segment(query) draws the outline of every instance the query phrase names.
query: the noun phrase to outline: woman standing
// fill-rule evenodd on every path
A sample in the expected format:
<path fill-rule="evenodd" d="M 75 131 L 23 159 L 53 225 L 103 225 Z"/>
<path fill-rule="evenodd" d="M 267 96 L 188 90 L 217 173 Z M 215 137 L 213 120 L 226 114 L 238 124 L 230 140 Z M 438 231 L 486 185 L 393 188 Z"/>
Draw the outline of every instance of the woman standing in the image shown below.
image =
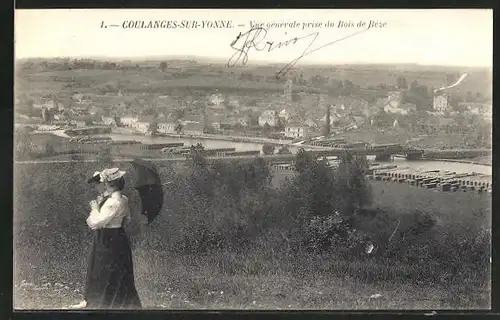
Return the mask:
<path fill-rule="evenodd" d="M 97 199 L 90 202 L 91 211 L 86 223 L 95 232 L 88 265 L 84 296 L 84 301 L 73 307 L 80 308 L 103 309 L 134 309 L 141 308 L 141 303 L 135 285 L 132 256 L 129 240 L 124 230 L 124 225 L 128 224 L 131 219 L 128 199 L 122 192 L 126 182 L 123 177 L 126 173 L 116 168 L 96 172 L 89 182 L 95 182 L 101 195 Z"/>

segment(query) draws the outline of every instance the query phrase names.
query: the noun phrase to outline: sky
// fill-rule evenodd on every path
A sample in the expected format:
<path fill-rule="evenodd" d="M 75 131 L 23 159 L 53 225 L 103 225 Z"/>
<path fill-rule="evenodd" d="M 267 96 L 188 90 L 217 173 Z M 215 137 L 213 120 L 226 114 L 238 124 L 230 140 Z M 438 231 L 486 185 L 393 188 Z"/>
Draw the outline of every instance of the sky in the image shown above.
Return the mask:
<path fill-rule="evenodd" d="M 263 25 L 267 32 L 264 42 L 269 41 L 276 44 L 291 39 L 309 36 L 294 43 L 271 51 L 250 49 L 248 53 L 248 64 L 265 61 L 287 63 L 299 57 L 311 42 L 314 32 L 318 36 L 309 49 L 317 48 L 333 41 L 361 31 L 356 25 L 360 20 L 368 24 L 370 20 L 386 23 L 386 27 L 369 29 L 354 36 L 324 47 L 305 56 L 298 63 L 336 64 L 341 63 L 407 63 L 450 66 L 491 67 L 493 58 L 493 11 L 488 9 L 364 10 L 327 10 L 323 9 L 297 10 L 149 9 L 58 9 L 54 10 L 15 10 L 15 59 L 31 57 L 82 57 L 143 58 L 158 56 L 199 56 L 228 60 L 237 51 L 229 46 L 241 31 L 242 35 L 250 30 L 250 21 L 269 22 L 296 22 L 299 27 L 277 28 Z M 121 27 L 129 21 L 143 21 L 147 24 L 151 20 L 197 21 L 200 27 L 204 21 L 230 20 L 234 28 L 160 29 L 133 29 Z M 323 23 L 322 27 L 302 29 L 303 23 Z M 346 22 L 352 21 L 355 27 L 339 28 L 339 20 Z M 106 25 L 115 24 L 120 26 L 103 28 L 102 24 Z M 335 27 L 324 27 L 328 21 Z M 238 43 L 243 43 L 241 37 Z"/>

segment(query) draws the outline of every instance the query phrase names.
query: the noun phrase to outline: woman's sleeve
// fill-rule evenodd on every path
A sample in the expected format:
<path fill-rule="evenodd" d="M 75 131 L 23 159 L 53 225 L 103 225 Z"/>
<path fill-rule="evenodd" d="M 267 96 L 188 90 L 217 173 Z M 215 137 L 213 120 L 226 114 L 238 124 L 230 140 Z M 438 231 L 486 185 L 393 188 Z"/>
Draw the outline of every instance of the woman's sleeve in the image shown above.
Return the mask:
<path fill-rule="evenodd" d="M 130 210 L 127 205 L 125 209 L 124 221 L 123 219 L 123 225 L 126 226 L 130 224 L 131 222 L 131 214 Z"/>
<path fill-rule="evenodd" d="M 114 217 L 118 214 L 120 214 L 123 210 L 121 202 L 117 199 L 109 198 L 103 205 L 100 210 L 92 210 L 87 220 L 88 226 L 92 228 L 100 228 L 104 226 Z"/>
<path fill-rule="evenodd" d="M 123 226 L 126 226 L 131 223 L 132 218 L 131 215 L 131 210 L 128 197 L 124 195 L 122 197 L 123 201 L 123 206 L 124 213 L 123 211 L 124 217 L 123 222 Z"/>

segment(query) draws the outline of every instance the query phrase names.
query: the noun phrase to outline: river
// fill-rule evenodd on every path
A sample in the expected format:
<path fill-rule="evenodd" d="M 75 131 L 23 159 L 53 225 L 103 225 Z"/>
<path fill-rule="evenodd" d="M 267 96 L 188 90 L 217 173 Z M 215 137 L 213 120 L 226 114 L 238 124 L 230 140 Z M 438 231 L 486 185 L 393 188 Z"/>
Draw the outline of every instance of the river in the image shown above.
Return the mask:
<path fill-rule="evenodd" d="M 391 163 L 396 165 L 401 168 L 408 167 L 419 171 L 434 170 L 443 170 L 453 171 L 457 173 L 470 173 L 474 172 L 477 173 L 492 176 L 492 167 L 490 166 L 478 164 L 473 164 L 454 162 L 434 160 L 407 160 L 404 158 L 395 158 Z M 375 158 L 369 156 L 368 159 L 373 160 Z"/>
<path fill-rule="evenodd" d="M 110 134 L 105 135 L 98 135 L 101 136 L 109 137 L 117 141 L 129 140 L 133 140 L 142 142 L 147 143 L 161 143 L 182 142 L 185 146 L 194 145 L 199 143 L 204 146 L 205 149 L 211 149 L 226 148 L 231 147 L 236 148 L 236 151 L 249 151 L 262 150 L 263 144 L 259 143 L 245 142 L 237 142 L 221 140 L 216 140 L 200 138 L 195 138 L 163 137 L 150 137 L 139 135 L 132 135 Z M 293 153 L 297 153 L 300 147 L 299 146 L 295 147 L 289 147 L 289 150 Z"/>
<path fill-rule="evenodd" d="M 140 135 L 107 134 L 109 135 L 99 135 L 109 137 L 116 141 L 133 140 L 148 143 L 159 143 L 182 142 L 187 146 L 199 143 L 203 145 L 206 149 L 225 148 L 231 147 L 236 148 L 236 151 L 245 151 L 262 150 L 263 144 L 247 142 L 239 142 L 194 138 L 164 137 L 148 137 Z M 394 158 L 392 163 L 402 167 L 409 167 L 418 170 L 444 170 L 453 171 L 459 173 L 469 173 L 474 172 L 487 175 L 492 175 L 492 166 L 444 161 L 438 161 L 418 160 L 410 161 L 403 158 Z M 297 153 L 301 146 L 287 146 L 292 153 Z M 368 159 L 373 161 L 374 157 L 369 156 Z"/>

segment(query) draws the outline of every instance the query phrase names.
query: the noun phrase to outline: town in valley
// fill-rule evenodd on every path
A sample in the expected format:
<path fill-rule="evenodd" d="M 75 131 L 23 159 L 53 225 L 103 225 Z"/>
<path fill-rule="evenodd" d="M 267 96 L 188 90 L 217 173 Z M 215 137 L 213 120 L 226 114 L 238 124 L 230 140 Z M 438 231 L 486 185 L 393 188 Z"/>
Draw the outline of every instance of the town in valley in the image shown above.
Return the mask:
<path fill-rule="evenodd" d="M 359 65 L 325 68 L 321 67 L 298 68 L 282 79 L 273 76 L 273 66 L 253 66 L 229 69 L 222 64 L 197 62 L 192 60 L 170 60 L 149 62 L 66 59 L 38 60 L 33 59 L 18 62 L 16 74 L 16 127 L 44 131 L 101 126 L 111 127 L 111 132 L 150 135 L 175 134 L 190 136 L 214 135 L 247 137 L 249 141 L 258 137 L 292 142 L 302 142 L 324 136 L 327 112 L 330 118 L 329 135 L 370 143 L 399 143 L 425 149 L 486 149 L 491 147 L 492 102 L 487 82 L 490 75 L 487 70 L 438 69 L 422 66 L 382 66 Z M 469 72 L 466 78 L 455 87 L 435 92 L 439 88 L 449 86 L 462 72 Z"/>
<path fill-rule="evenodd" d="M 182 57 L 121 60 L 96 58 L 34 58 L 17 60 L 15 74 L 15 267 L 14 288 L 17 309 L 66 308 L 82 298 L 86 247 L 90 237 L 83 218 L 87 216 L 87 200 L 96 196 L 86 182 L 92 172 L 111 166 L 131 171 L 130 159 L 139 157 L 157 167 L 164 192 L 163 207 L 157 219 L 133 243 L 137 286 L 146 309 L 371 309 L 415 309 L 486 308 L 490 307 L 492 120 L 491 70 L 487 68 L 430 66 L 410 64 L 297 65 L 280 78 L 275 75 L 284 65 L 260 63 L 228 68 L 226 61 Z M 140 206 L 129 175 L 127 194 L 132 205 Z"/>

